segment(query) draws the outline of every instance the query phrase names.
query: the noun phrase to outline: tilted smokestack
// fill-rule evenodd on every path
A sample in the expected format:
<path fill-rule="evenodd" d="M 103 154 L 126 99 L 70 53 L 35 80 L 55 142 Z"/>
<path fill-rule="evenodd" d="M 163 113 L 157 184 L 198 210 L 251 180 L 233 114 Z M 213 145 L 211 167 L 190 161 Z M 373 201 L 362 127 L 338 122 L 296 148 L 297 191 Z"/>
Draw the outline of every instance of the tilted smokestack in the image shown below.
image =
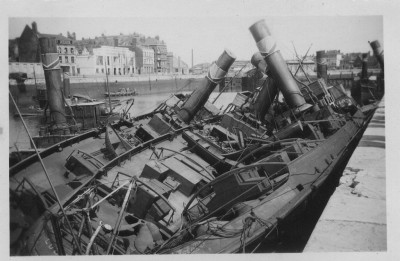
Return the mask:
<path fill-rule="evenodd" d="M 178 113 L 178 117 L 182 119 L 186 123 L 190 122 L 198 111 L 202 108 L 207 101 L 211 93 L 214 89 L 224 78 L 230 67 L 233 63 L 237 57 L 233 53 L 226 49 L 225 49 L 217 61 L 210 66 L 207 76 L 205 77 L 198 88 L 194 91 Z"/>
<path fill-rule="evenodd" d="M 50 114 L 54 123 L 53 129 L 62 131 L 63 129 L 67 129 L 67 121 L 65 113 L 61 79 L 61 72 L 57 50 L 56 39 L 55 37 L 46 37 L 44 38 L 40 38 L 39 41 L 42 54 L 42 63 L 45 77 L 49 108 L 50 108 Z"/>
<path fill-rule="evenodd" d="M 278 90 L 274 81 L 270 76 L 263 83 L 262 88 L 256 99 L 254 103 L 254 107 L 255 113 L 256 118 L 262 122 L 264 122 L 264 118 L 269 108 L 272 104 L 275 98 L 278 93 Z M 261 71 L 264 76 L 267 70 L 267 66 L 266 62 L 260 52 L 258 52 L 253 55 L 251 59 L 251 63 L 260 71 Z"/>
<path fill-rule="evenodd" d="M 371 47 L 373 50 L 374 54 L 378 61 L 382 70 L 384 70 L 384 57 L 383 50 L 379 42 L 379 41 L 375 40 L 377 41 L 370 42 Z"/>
<path fill-rule="evenodd" d="M 317 51 L 316 54 L 317 72 L 317 78 L 323 78 L 326 84 L 328 79 L 327 74 L 327 63 L 326 52 L 322 50 L 323 51 Z"/>
<path fill-rule="evenodd" d="M 260 52 L 263 56 L 268 66 L 268 73 L 273 78 L 284 97 L 287 103 L 290 107 L 298 112 L 301 112 L 313 106 L 306 103 L 304 98 L 300 90 L 292 76 L 280 52 L 277 48 L 276 43 L 273 39 L 269 30 L 264 20 L 260 20 L 251 26 L 249 29 L 253 36 Z"/>

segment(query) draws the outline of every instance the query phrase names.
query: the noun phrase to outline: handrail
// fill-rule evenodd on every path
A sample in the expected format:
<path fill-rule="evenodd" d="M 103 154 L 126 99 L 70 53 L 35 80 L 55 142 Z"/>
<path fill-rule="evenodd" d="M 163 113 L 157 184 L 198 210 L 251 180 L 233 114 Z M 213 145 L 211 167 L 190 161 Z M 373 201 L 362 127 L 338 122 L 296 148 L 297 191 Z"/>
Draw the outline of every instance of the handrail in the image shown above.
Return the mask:
<path fill-rule="evenodd" d="M 175 150 L 170 149 L 163 147 L 159 147 L 161 148 L 157 148 L 157 149 L 170 151 L 182 156 L 186 158 L 193 163 L 198 166 L 206 172 L 210 177 L 208 177 L 204 175 L 199 172 L 200 176 L 201 175 L 205 178 L 210 181 L 216 178 L 215 177 L 215 176 L 204 167 L 202 165 L 195 161 L 191 158 Z M 210 178 L 211 176 L 213 178 Z"/>
<path fill-rule="evenodd" d="M 159 193 L 151 187 L 146 184 L 142 181 L 140 180 L 135 176 L 131 176 L 123 172 L 121 172 L 119 171 L 116 176 L 116 178 L 121 174 L 125 176 L 133 178 L 136 182 L 138 182 L 143 185 L 147 188 L 149 189 L 162 198 L 171 208 L 175 213 L 176 211 L 176 210 L 174 206 L 170 204 L 170 203 L 163 195 Z M 119 187 L 125 186 L 125 185 L 130 182 L 125 182 L 124 184 Z"/>
<path fill-rule="evenodd" d="M 78 149 L 77 152 L 77 154 L 81 153 L 84 154 L 84 155 L 89 157 L 89 158 L 93 159 L 99 163 L 103 166 L 105 165 L 99 160 L 88 153 L 85 152 Z"/>
<path fill-rule="evenodd" d="M 180 133 L 184 131 L 185 130 L 192 128 L 192 125 L 189 125 L 174 131 L 174 133 L 167 133 L 151 140 L 145 142 L 136 146 L 129 150 L 119 155 L 115 158 L 106 164 L 101 168 L 98 170 L 101 172 L 105 171 L 106 169 L 115 165 L 121 160 L 122 160 L 126 157 L 130 157 L 130 154 L 140 152 L 143 148 L 150 147 L 152 144 L 161 142 L 161 141 L 169 139 L 170 137 L 176 133 Z"/>
<path fill-rule="evenodd" d="M 47 203 L 43 197 L 41 193 L 39 193 L 39 192 L 34 184 L 26 177 L 24 177 L 22 181 L 20 183 L 15 190 L 15 193 L 22 185 L 24 188 L 23 183 L 25 182 L 29 184 L 33 190 L 38 196 L 40 200 L 44 206 L 47 211 L 49 207 L 47 204 Z"/>
<path fill-rule="evenodd" d="M 59 151 L 59 148 L 64 148 L 70 146 L 71 143 L 76 143 L 77 141 L 85 139 L 89 137 L 94 136 L 98 133 L 98 129 L 93 129 L 68 139 L 64 140 L 59 143 L 58 143 L 39 152 L 39 155 L 43 158 L 44 158 L 50 155 L 56 151 Z M 34 154 L 29 157 L 28 157 L 14 165 L 10 167 L 9 171 L 9 175 L 12 176 L 16 174 L 19 171 L 25 168 L 36 161 L 37 157 L 37 154 Z"/>
<path fill-rule="evenodd" d="M 171 204 L 163 195 L 159 193 L 155 190 L 146 184 L 142 181 L 140 180 L 135 176 L 134 175 L 135 180 L 140 183 L 146 187 L 151 190 L 163 199 L 171 208 L 174 212 L 176 212 L 176 208 L 173 206 Z"/>

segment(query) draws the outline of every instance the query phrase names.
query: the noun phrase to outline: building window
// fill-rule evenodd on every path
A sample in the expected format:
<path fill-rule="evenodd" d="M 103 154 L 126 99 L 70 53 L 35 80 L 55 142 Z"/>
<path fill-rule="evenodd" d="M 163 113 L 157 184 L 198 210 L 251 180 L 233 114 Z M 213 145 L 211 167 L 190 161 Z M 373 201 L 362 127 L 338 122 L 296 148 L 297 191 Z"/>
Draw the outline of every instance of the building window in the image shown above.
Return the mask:
<path fill-rule="evenodd" d="M 74 49 L 72 48 L 70 48 L 71 55 L 72 54 L 74 53 Z"/>
<path fill-rule="evenodd" d="M 99 69 L 97 67 L 96 69 L 96 73 L 99 73 Z"/>
<path fill-rule="evenodd" d="M 72 55 L 71 59 L 71 63 L 72 63 L 76 62 L 74 61 L 74 57 Z"/>
<path fill-rule="evenodd" d="M 97 56 L 96 63 L 98 65 L 103 65 L 103 56 Z"/>
<path fill-rule="evenodd" d="M 64 53 L 67 54 L 68 52 L 67 48 L 64 48 Z"/>
<path fill-rule="evenodd" d="M 108 55 L 107 58 L 107 65 L 110 65 L 110 60 Z"/>
<path fill-rule="evenodd" d="M 65 63 L 69 63 L 68 56 L 65 56 Z"/>
<path fill-rule="evenodd" d="M 102 67 L 101 72 L 104 73 L 104 68 L 103 69 Z"/>
<path fill-rule="evenodd" d="M 62 63 L 62 56 L 59 56 L 59 62 Z"/>

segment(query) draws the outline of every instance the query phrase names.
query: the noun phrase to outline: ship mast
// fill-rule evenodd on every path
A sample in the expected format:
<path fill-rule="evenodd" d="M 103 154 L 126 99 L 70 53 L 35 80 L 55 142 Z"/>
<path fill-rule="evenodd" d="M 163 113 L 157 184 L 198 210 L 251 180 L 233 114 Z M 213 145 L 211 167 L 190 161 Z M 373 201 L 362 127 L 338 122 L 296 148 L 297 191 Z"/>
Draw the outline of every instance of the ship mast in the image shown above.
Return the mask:
<path fill-rule="evenodd" d="M 112 112 L 112 110 L 111 99 L 109 87 L 108 73 L 107 70 L 106 61 L 104 61 L 105 70 L 106 76 L 106 88 L 108 93 L 108 97 L 110 110 L 110 116 Z"/>

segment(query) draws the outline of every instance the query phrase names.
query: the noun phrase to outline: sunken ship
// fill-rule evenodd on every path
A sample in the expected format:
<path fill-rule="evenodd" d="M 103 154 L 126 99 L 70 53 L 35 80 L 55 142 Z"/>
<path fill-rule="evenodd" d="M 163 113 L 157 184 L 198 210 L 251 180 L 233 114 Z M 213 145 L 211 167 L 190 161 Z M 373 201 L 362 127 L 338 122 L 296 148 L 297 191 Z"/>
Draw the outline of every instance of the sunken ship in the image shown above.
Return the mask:
<path fill-rule="evenodd" d="M 23 160 L 10 168 L 10 212 L 13 217 L 10 222 L 10 246 L 12 255 L 92 255 L 229 253 L 253 251 L 266 239 L 273 237 L 280 224 L 290 216 L 301 215 L 301 210 L 336 171 L 337 166 L 348 159 L 362 134 L 375 108 L 373 103 L 362 107 L 339 88 L 327 85 L 322 76 L 310 83 L 300 82 L 291 74 L 264 20 L 260 20 L 249 28 L 259 51 L 250 59 L 257 70 L 256 76 L 260 86 L 253 92 L 238 93 L 232 104 L 222 111 L 206 100 L 223 78 L 235 60 L 235 55 L 226 49 L 210 68 L 200 87 L 189 96 L 173 95 L 152 112 L 132 119 L 123 119 L 66 139 Z M 61 129 L 66 121 L 62 118 Z M 326 67 L 320 67 L 321 73 Z"/>

